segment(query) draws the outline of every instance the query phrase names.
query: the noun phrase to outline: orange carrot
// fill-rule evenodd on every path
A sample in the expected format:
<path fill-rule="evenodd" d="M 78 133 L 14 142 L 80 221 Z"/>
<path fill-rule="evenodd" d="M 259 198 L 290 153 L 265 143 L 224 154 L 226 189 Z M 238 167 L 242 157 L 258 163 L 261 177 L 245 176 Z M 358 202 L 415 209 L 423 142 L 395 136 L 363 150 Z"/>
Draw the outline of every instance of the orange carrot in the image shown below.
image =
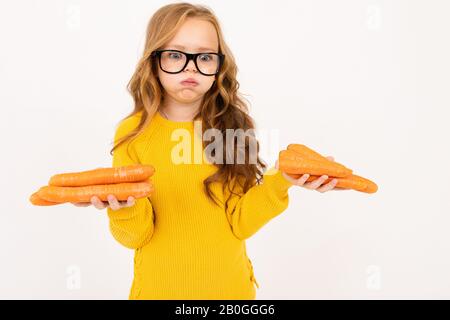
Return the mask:
<path fill-rule="evenodd" d="M 351 176 L 343 177 L 335 177 L 331 176 L 323 183 L 325 184 L 329 182 L 335 178 L 339 181 L 335 187 L 347 189 L 352 189 L 363 192 L 372 193 L 377 192 L 378 186 L 374 182 L 370 180 L 354 174 L 349 175 Z M 297 152 L 300 155 L 307 159 L 311 159 L 328 162 L 332 162 L 337 163 L 328 159 L 317 152 L 313 150 L 302 144 L 289 144 L 287 148 L 289 150 Z M 314 181 L 320 177 L 320 175 L 310 175 L 306 182 Z M 303 174 L 287 174 L 296 179 L 300 178 Z"/>
<path fill-rule="evenodd" d="M 44 186 L 39 189 L 38 194 L 39 197 L 47 201 L 60 203 L 69 202 L 90 202 L 91 197 L 95 195 L 96 196 L 103 201 L 107 201 L 107 196 L 110 194 L 114 195 L 119 201 L 126 201 L 130 195 L 137 199 L 149 196 L 154 190 L 153 185 L 149 179 L 147 181 L 139 182 L 98 185 L 92 185 L 77 187 Z"/>
<path fill-rule="evenodd" d="M 332 177 L 332 176 L 325 180 L 324 184 L 328 183 L 334 179 L 338 179 L 338 183 L 336 185 L 337 188 L 352 189 L 358 191 L 369 193 L 375 193 L 378 189 L 377 184 L 370 180 L 354 174 L 353 174 L 348 177 Z M 311 182 L 321 177 L 316 175 L 312 175 L 305 181 Z M 287 174 L 295 179 L 301 178 L 302 174 Z"/>
<path fill-rule="evenodd" d="M 291 150 L 296 152 L 300 154 L 304 157 L 310 159 L 327 161 L 331 161 L 319 153 L 302 144 L 290 144 L 287 146 L 287 150 Z"/>
<path fill-rule="evenodd" d="M 43 199 L 38 196 L 38 192 L 35 192 L 29 197 L 29 201 L 34 205 L 41 206 L 47 206 L 56 205 L 59 203 L 47 201 Z"/>
<path fill-rule="evenodd" d="M 303 156 L 304 158 L 322 161 L 329 162 L 340 165 L 344 168 L 346 168 L 345 166 L 335 161 L 330 160 L 319 153 L 313 150 L 305 145 L 301 144 L 290 144 L 287 146 L 287 150 L 291 150 L 296 152 Z"/>
<path fill-rule="evenodd" d="M 352 170 L 347 168 L 340 164 L 329 161 L 325 161 L 313 159 L 308 159 L 304 157 L 296 152 L 292 150 L 283 150 L 279 152 L 279 169 L 285 173 L 298 174 L 302 174 L 307 173 L 311 175 L 325 175 L 339 177 L 344 177 L 348 176 L 352 174 Z"/>
<path fill-rule="evenodd" d="M 351 180 L 357 180 L 361 182 L 362 183 L 364 183 L 368 186 L 363 190 L 359 190 L 357 191 L 362 191 L 368 193 L 375 193 L 378 189 L 378 187 L 376 183 L 366 178 L 356 175 L 353 174 L 351 178 L 353 179 Z"/>
<path fill-rule="evenodd" d="M 135 165 L 131 165 L 119 167 L 105 168 L 99 168 L 91 170 L 79 172 L 65 173 L 53 175 L 50 179 L 48 184 L 51 186 L 70 187 L 76 187 L 94 185 L 136 182 L 144 181 L 154 174 L 155 170 L 153 166 L 137 164 Z"/>

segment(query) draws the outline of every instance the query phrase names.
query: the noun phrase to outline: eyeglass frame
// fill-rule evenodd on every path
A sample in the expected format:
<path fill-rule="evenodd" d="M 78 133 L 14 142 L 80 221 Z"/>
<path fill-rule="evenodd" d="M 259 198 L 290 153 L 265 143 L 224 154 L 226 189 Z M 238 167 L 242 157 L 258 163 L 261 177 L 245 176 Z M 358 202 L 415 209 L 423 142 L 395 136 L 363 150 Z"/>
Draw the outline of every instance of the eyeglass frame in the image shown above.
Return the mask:
<path fill-rule="evenodd" d="M 167 49 L 163 50 L 156 50 L 151 53 L 151 57 L 158 57 L 158 63 L 161 70 L 167 73 L 172 74 L 177 74 L 181 72 L 185 69 L 188 64 L 190 60 L 193 60 L 197 70 L 203 75 L 208 76 L 214 76 L 219 73 L 225 57 L 223 54 L 215 52 L 211 52 L 191 53 L 187 53 L 179 50 L 171 49 Z M 181 69 L 180 71 L 176 72 L 171 72 L 164 70 L 163 69 L 161 63 L 161 53 L 166 52 L 168 51 L 175 52 L 176 52 L 184 54 L 187 58 L 185 64 Z M 201 71 L 197 64 L 197 57 L 203 54 L 213 54 L 218 55 L 219 59 L 219 64 L 217 70 L 214 74 L 206 74 Z"/>

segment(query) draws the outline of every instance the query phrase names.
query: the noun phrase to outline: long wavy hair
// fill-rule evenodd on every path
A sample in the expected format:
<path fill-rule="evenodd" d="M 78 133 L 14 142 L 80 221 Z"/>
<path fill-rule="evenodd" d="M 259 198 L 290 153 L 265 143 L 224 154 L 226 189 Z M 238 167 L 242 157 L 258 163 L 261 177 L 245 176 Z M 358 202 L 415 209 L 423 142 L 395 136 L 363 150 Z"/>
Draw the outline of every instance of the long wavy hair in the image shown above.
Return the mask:
<path fill-rule="evenodd" d="M 150 123 L 152 118 L 159 109 L 163 100 L 163 89 L 157 77 L 157 59 L 151 59 L 151 53 L 161 47 L 174 36 L 179 28 L 187 18 L 196 18 L 211 22 L 215 27 L 219 41 L 219 52 L 226 56 L 212 86 L 208 92 L 204 94 L 198 113 L 194 116 L 194 120 L 201 120 L 202 126 L 202 131 L 213 128 L 219 130 L 224 136 L 227 129 L 242 129 L 245 133 L 249 129 L 255 129 L 253 120 L 249 115 L 247 106 L 238 90 L 239 86 L 236 76 L 238 69 L 231 51 L 225 42 L 218 20 L 207 6 L 182 2 L 163 6 L 153 14 L 147 26 L 144 52 L 137 64 L 135 71 L 127 86 L 127 91 L 132 95 L 134 102 L 134 110 L 119 123 L 138 113 L 142 112 L 138 126 L 126 135 L 119 139 L 111 150 L 110 155 L 120 145 L 138 137 Z M 230 164 L 225 161 L 213 164 L 219 168 L 214 174 L 206 178 L 203 182 L 205 194 L 218 205 L 210 185 L 213 181 L 221 183 L 223 190 L 226 186 L 231 194 L 225 202 L 225 209 L 232 194 L 241 195 L 255 185 L 261 184 L 266 165 L 259 156 L 259 144 L 254 135 L 247 134 L 243 145 L 234 141 L 233 156 L 234 161 Z M 256 160 L 251 163 L 246 163 L 250 144 L 256 145 Z M 244 152 L 246 160 L 244 164 L 236 163 L 236 156 L 238 152 Z M 229 143 L 223 143 L 223 156 L 232 151 L 226 149 Z M 203 149 L 208 145 L 202 139 Z M 239 187 L 239 192 L 236 192 L 235 186 Z"/>

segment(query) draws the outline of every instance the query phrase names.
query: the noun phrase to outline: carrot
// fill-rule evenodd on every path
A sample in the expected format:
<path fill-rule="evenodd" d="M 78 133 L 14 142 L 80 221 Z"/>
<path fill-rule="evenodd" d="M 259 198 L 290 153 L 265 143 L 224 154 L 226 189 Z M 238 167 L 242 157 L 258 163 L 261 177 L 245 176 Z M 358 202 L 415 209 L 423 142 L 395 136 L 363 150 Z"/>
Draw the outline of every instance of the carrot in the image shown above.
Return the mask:
<path fill-rule="evenodd" d="M 91 170 L 79 172 L 65 173 L 53 175 L 50 179 L 48 184 L 51 186 L 70 187 L 75 187 L 93 185 L 112 184 L 116 183 L 139 182 L 147 179 L 154 174 L 155 170 L 153 166 L 137 164 L 135 165 L 131 165 L 119 167 L 105 168 L 99 168 Z"/>
<path fill-rule="evenodd" d="M 377 184 L 370 180 L 354 174 L 353 174 L 348 177 L 341 178 L 335 177 L 330 177 L 326 180 L 325 180 L 324 184 L 328 183 L 334 179 L 339 180 L 335 187 L 347 189 L 352 189 L 358 191 L 369 193 L 375 193 L 378 189 Z M 312 175 L 308 177 L 307 182 L 311 182 L 321 177 L 320 176 Z M 302 174 L 287 174 L 295 179 L 301 178 Z"/>
<path fill-rule="evenodd" d="M 313 150 L 302 144 L 290 144 L 287 146 L 287 150 L 291 150 L 296 152 L 300 154 L 304 157 L 310 159 L 318 160 L 329 161 L 328 159 L 317 152 Z"/>
<path fill-rule="evenodd" d="M 348 176 L 352 174 L 352 170 L 347 168 L 340 164 L 329 161 L 325 161 L 314 159 L 309 159 L 304 157 L 298 153 L 294 151 L 290 150 L 283 150 L 279 152 L 279 166 L 280 170 L 286 173 L 297 174 L 302 174 L 307 173 L 311 175 L 325 175 L 339 177 L 344 177 Z"/>
<path fill-rule="evenodd" d="M 323 183 L 327 183 L 335 178 L 339 181 L 335 187 L 348 189 L 352 189 L 363 192 L 372 193 L 376 192 L 378 190 L 378 186 L 374 182 L 370 180 L 354 174 L 349 175 L 351 176 L 343 177 L 337 177 L 331 176 Z M 328 159 L 317 152 L 313 150 L 302 144 L 288 144 L 287 150 L 295 151 L 300 155 L 307 159 L 312 159 L 327 162 L 331 162 L 338 163 Z M 313 181 L 319 178 L 321 175 L 312 175 L 307 179 L 307 183 Z M 293 177 L 297 179 L 303 174 L 288 174 Z"/>
<path fill-rule="evenodd" d="M 356 175 L 353 174 L 351 178 L 354 180 L 361 181 L 359 182 L 364 183 L 368 186 L 363 190 L 359 190 L 357 191 L 362 191 L 368 193 L 375 193 L 378 189 L 378 187 L 376 183 L 366 178 Z"/>
<path fill-rule="evenodd" d="M 38 192 L 35 192 L 29 197 L 29 201 L 34 205 L 41 206 L 47 206 L 56 205 L 59 203 L 47 201 L 43 199 L 38 196 Z"/>
<path fill-rule="evenodd" d="M 60 203 L 69 202 L 89 202 L 92 196 L 98 196 L 103 201 L 107 201 L 107 196 L 110 194 L 114 195 L 119 201 L 126 201 L 130 195 L 137 199 L 149 196 L 153 191 L 154 189 L 150 179 L 146 181 L 127 183 L 108 184 L 100 185 L 92 185 L 76 187 L 45 186 L 40 188 L 37 193 L 40 198 L 47 201 Z"/>
<path fill-rule="evenodd" d="M 319 153 L 306 146 L 302 144 L 290 144 L 287 146 L 287 150 L 291 150 L 296 152 L 301 155 L 305 158 L 310 159 L 322 161 L 329 162 L 340 165 L 344 168 L 346 168 L 345 166 L 335 161 L 332 161 L 327 158 L 323 156 Z"/>

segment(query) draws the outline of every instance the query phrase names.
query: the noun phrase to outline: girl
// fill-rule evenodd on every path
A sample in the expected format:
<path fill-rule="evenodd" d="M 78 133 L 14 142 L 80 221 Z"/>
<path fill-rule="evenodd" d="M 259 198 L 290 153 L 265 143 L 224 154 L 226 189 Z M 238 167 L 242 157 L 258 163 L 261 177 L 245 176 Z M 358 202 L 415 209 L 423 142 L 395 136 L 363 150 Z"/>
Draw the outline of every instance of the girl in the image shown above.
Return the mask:
<path fill-rule="evenodd" d="M 135 250 L 134 273 L 129 299 L 255 299 L 257 283 L 251 261 L 247 255 L 245 241 L 270 220 L 285 210 L 288 205 L 288 188 L 295 185 L 324 192 L 333 189 L 337 181 L 323 185 L 327 175 L 307 184 L 305 175 L 296 180 L 278 170 L 278 166 L 263 174 L 266 166 L 258 157 L 256 163 L 194 163 L 195 145 L 201 144 L 201 150 L 206 151 L 202 131 L 194 130 L 200 123 L 203 130 L 214 129 L 223 134 L 226 129 L 254 129 L 253 121 L 249 116 L 247 107 L 238 95 L 237 68 L 232 54 L 224 39 L 217 19 L 207 7 L 185 3 L 165 5 L 155 13 L 148 24 L 144 53 L 127 87 L 134 99 L 134 111 L 121 122 L 116 131 L 113 150 L 113 167 L 138 163 L 154 165 L 155 173 L 151 178 L 155 191 L 149 197 L 137 199 L 130 197 L 127 202 L 119 202 L 112 194 L 107 203 L 96 197 L 91 198 L 91 204 L 100 209 L 107 208 L 112 236 L 122 245 Z M 234 158 L 239 150 L 224 144 L 222 152 Z M 189 137 L 181 156 L 178 143 L 173 137 Z M 256 138 L 250 135 L 250 142 L 240 147 L 248 155 L 250 143 Z"/>

